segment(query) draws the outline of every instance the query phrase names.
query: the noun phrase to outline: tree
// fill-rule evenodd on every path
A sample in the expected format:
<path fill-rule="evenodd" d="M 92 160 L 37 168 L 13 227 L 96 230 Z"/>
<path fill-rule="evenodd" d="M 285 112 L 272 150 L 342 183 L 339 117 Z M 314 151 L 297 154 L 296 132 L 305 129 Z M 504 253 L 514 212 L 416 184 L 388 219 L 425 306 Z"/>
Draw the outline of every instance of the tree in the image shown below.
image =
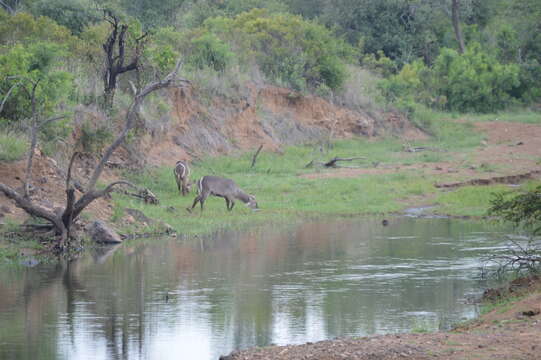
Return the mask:
<path fill-rule="evenodd" d="M 46 220 L 49 224 L 47 228 L 58 238 L 58 245 L 61 250 L 65 249 L 67 243 L 72 237 L 72 225 L 86 207 L 94 201 L 110 193 L 118 185 L 134 186 L 126 181 L 116 181 L 107 185 L 104 189 L 96 190 L 96 185 L 108 160 L 115 150 L 123 144 L 129 131 L 134 127 L 138 111 L 146 96 L 157 90 L 177 84 L 181 81 L 187 81 L 177 79 L 176 75 L 180 66 L 180 61 L 178 61 L 173 71 L 161 80 L 152 82 L 141 89 L 137 89 L 132 102 L 125 116 L 124 128 L 106 150 L 94 170 L 89 180 L 84 187 L 81 198 L 76 198 L 74 185 L 71 178 L 71 169 L 79 153 L 74 152 L 71 158 L 67 172 L 65 187 L 66 197 L 66 204 L 64 209 L 57 213 L 47 209 L 33 202 L 31 198 L 0 182 L 0 190 L 9 198 L 30 215 Z M 29 172 L 31 168 L 27 170 L 27 178 Z"/>
<path fill-rule="evenodd" d="M 431 1 L 421 0 L 337 0 L 333 1 L 327 0 L 322 12 L 321 20 L 331 27 L 336 27 L 339 34 L 343 34 L 350 44 L 357 46 L 366 53 L 377 54 L 381 50 L 388 57 L 401 65 L 408 63 L 422 56 L 429 62 L 437 53 L 437 42 L 441 37 L 441 27 L 437 12 L 433 10 L 435 6 Z"/>
<path fill-rule="evenodd" d="M 52 117 L 58 106 L 68 101 L 69 94 L 73 91 L 73 76 L 67 72 L 58 69 L 63 59 L 67 54 L 64 47 L 50 42 L 37 41 L 30 44 L 17 44 L 5 53 L 0 55 L 0 72 L 4 77 L 0 79 L 0 96 L 3 95 L 2 106 L 0 110 L 0 117 L 4 118 L 11 123 L 18 123 L 23 122 L 27 119 L 33 119 L 37 116 L 44 117 Z"/>
<path fill-rule="evenodd" d="M 541 185 L 536 188 L 511 197 L 510 198 L 510 193 L 500 193 L 494 194 L 489 211 L 490 215 L 495 215 L 506 221 L 509 221 L 517 227 L 522 226 L 529 230 L 535 235 L 541 234 Z"/>
<path fill-rule="evenodd" d="M 83 31 L 85 27 L 95 22 L 99 19 L 98 13 L 92 8 L 89 0 L 39 0 L 32 3 L 29 10 L 36 16 L 46 16 L 52 19 L 57 23 L 70 29 L 73 34 L 79 34 Z"/>
<path fill-rule="evenodd" d="M 21 1 L 19 0 L 0 0 L 0 8 L 4 9 L 7 12 L 11 15 L 14 15 L 19 9 L 21 5 Z"/>
<path fill-rule="evenodd" d="M 126 38 L 128 35 L 128 25 L 121 22 L 118 16 L 107 10 L 104 10 L 105 20 L 111 24 L 111 31 L 106 41 L 102 46 L 106 56 L 105 70 L 103 75 L 104 89 L 104 99 L 103 106 L 106 111 L 111 111 L 113 106 L 113 102 L 118 79 L 119 75 L 131 71 L 137 71 L 140 64 L 144 41 L 148 34 L 146 32 L 135 38 L 135 43 L 131 60 L 126 66 Z"/>
<path fill-rule="evenodd" d="M 534 237 L 541 234 L 541 185 L 534 189 L 512 196 L 510 192 L 494 194 L 488 214 L 496 216 L 502 220 L 510 222 L 516 227 L 521 226 L 530 232 L 531 236 L 526 244 L 513 240 L 505 252 L 489 256 L 485 261 L 489 264 L 497 264 L 496 275 L 504 275 L 508 272 L 512 271 L 520 275 L 529 275 L 541 272 L 541 244 L 535 241 Z"/>
<path fill-rule="evenodd" d="M 460 19 L 459 15 L 460 11 L 460 0 L 452 0 L 452 21 L 455 34 L 459 47 L 459 53 L 462 54 L 464 53 L 465 49 L 464 41 L 460 25 Z"/>

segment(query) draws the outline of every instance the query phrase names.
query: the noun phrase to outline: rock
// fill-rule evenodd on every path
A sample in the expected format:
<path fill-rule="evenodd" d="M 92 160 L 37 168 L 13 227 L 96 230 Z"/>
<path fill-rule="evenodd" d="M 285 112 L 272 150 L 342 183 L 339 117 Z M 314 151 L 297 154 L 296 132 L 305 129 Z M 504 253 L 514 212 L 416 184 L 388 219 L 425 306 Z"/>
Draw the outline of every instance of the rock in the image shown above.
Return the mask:
<path fill-rule="evenodd" d="M 125 208 L 125 213 L 132 216 L 136 221 L 143 223 L 152 223 L 155 221 L 145 215 L 142 211 L 136 209 L 130 208 Z"/>
<path fill-rule="evenodd" d="M 87 228 L 88 233 L 94 242 L 106 244 L 111 244 L 122 243 L 122 240 L 117 232 L 110 228 L 107 224 L 100 220 L 96 220 L 90 224 Z"/>
<path fill-rule="evenodd" d="M 162 222 L 160 222 L 160 226 L 161 225 L 164 227 L 166 234 L 171 234 L 175 232 L 174 228 L 170 225 L 166 223 Z"/>
<path fill-rule="evenodd" d="M 11 209 L 6 205 L 2 205 L 1 207 L 0 205 L 0 210 L 2 213 L 9 214 L 13 213 Z"/>
<path fill-rule="evenodd" d="M 171 206 L 170 206 L 166 208 L 167 211 L 173 213 L 177 211 L 177 209 L 175 207 Z"/>
<path fill-rule="evenodd" d="M 128 216 L 125 216 L 124 221 L 129 224 L 134 224 L 136 221 L 134 217 L 130 215 L 126 215 Z"/>

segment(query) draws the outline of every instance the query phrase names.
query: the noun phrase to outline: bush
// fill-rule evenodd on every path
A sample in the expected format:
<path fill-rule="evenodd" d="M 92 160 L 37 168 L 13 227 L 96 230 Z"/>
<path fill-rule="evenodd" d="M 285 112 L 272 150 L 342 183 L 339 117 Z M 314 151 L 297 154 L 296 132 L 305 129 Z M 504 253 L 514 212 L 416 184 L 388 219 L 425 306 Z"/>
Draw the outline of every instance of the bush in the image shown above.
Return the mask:
<path fill-rule="evenodd" d="M 23 158 L 28 147 L 28 143 L 25 136 L 21 134 L 10 132 L 0 131 L 0 161 L 10 162 L 19 160 Z"/>
<path fill-rule="evenodd" d="M 232 61 L 233 51 L 237 54 L 239 64 L 248 67 L 256 64 L 270 81 L 274 81 L 281 85 L 292 87 L 297 90 L 316 89 L 322 85 L 334 90 L 341 87 L 348 74 L 344 63 L 353 61 L 353 49 L 342 40 L 336 37 L 325 27 L 290 14 L 271 13 L 263 9 L 255 9 L 248 12 L 244 12 L 232 19 L 217 17 L 209 19 L 201 27 L 188 34 L 189 42 L 190 61 L 198 65 L 213 67 L 217 70 L 223 70 Z"/>
<path fill-rule="evenodd" d="M 498 62 L 496 57 L 484 52 L 479 44 L 473 43 L 462 56 L 452 49 L 443 49 L 434 66 L 434 76 L 440 96 L 445 96 L 447 100 L 447 106 L 449 110 L 481 112 L 488 112 L 505 108 L 510 103 L 512 90 L 519 86 L 519 68 L 517 64 L 504 65 Z"/>
<path fill-rule="evenodd" d="M 465 112 L 489 112 L 502 109 L 509 105 L 513 100 L 513 92 L 517 90 L 520 84 L 520 70 L 517 64 L 506 65 L 499 63 L 495 57 L 483 51 L 479 44 L 474 44 L 462 55 L 451 49 L 443 49 L 432 68 L 428 67 L 420 60 L 405 65 L 399 73 L 382 82 L 381 87 L 383 93 L 389 102 L 408 101 L 406 102 L 416 101 L 437 109 Z"/>
<path fill-rule="evenodd" d="M 112 139 L 113 135 L 107 127 L 103 126 L 96 126 L 91 124 L 87 121 L 88 122 L 84 122 L 81 128 L 81 135 L 79 140 L 83 151 L 95 154 L 99 153 Z"/>
<path fill-rule="evenodd" d="M 228 45 L 222 41 L 215 35 L 211 33 L 205 33 L 191 40 L 191 53 L 188 57 L 188 62 L 197 68 L 203 69 L 201 68 L 209 67 L 217 71 L 224 71 L 227 66 L 235 55 L 230 50 Z"/>

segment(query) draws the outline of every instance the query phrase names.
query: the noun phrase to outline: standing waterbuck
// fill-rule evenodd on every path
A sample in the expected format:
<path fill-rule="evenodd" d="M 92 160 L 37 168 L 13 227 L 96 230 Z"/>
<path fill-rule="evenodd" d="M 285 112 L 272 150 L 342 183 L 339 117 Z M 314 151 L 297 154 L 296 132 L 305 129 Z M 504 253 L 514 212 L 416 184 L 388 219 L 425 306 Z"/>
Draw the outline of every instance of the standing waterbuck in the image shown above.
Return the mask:
<path fill-rule="evenodd" d="M 188 195 L 191 189 L 191 185 L 189 181 L 190 169 L 186 161 L 177 161 L 174 170 L 174 174 L 178 189 L 180 193 L 184 196 Z"/>
<path fill-rule="evenodd" d="M 199 201 L 202 212 L 203 210 L 204 203 L 208 196 L 210 195 L 224 198 L 226 202 L 226 206 L 229 211 L 233 209 L 236 199 L 240 200 L 253 210 L 258 209 L 258 207 L 255 196 L 248 194 L 241 190 L 233 180 L 214 176 L 205 176 L 197 181 L 198 190 L 198 194 L 193 203 L 192 207 L 187 209 L 190 213 Z"/>

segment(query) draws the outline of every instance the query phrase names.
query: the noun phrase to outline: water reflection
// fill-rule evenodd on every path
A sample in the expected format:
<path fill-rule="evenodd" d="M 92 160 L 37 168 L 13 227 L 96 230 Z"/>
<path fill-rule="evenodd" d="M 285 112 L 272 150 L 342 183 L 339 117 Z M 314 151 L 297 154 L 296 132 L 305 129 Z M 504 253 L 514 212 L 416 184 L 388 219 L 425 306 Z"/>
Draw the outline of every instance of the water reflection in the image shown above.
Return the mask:
<path fill-rule="evenodd" d="M 475 307 L 464 302 L 466 296 L 481 291 L 477 276 L 478 256 L 501 246 L 500 239 L 485 231 L 483 225 L 446 219 L 425 219 L 404 218 L 392 220 L 389 226 L 383 228 L 379 219 L 328 223 L 309 223 L 279 228 L 269 226 L 246 232 L 224 231 L 210 238 L 136 241 L 113 248 L 105 248 L 76 261 L 25 268 L 8 267 L 0 270 L 0 359 L 7 359 L 52 359 L 213 359 L 234 349 L 275 344 L 299 343 L 343 336 L 361 336 L 370 334 L 406 331 L 416 328 L 431 329 L 447 328 L 454 322 L 475 316 Z"/>

